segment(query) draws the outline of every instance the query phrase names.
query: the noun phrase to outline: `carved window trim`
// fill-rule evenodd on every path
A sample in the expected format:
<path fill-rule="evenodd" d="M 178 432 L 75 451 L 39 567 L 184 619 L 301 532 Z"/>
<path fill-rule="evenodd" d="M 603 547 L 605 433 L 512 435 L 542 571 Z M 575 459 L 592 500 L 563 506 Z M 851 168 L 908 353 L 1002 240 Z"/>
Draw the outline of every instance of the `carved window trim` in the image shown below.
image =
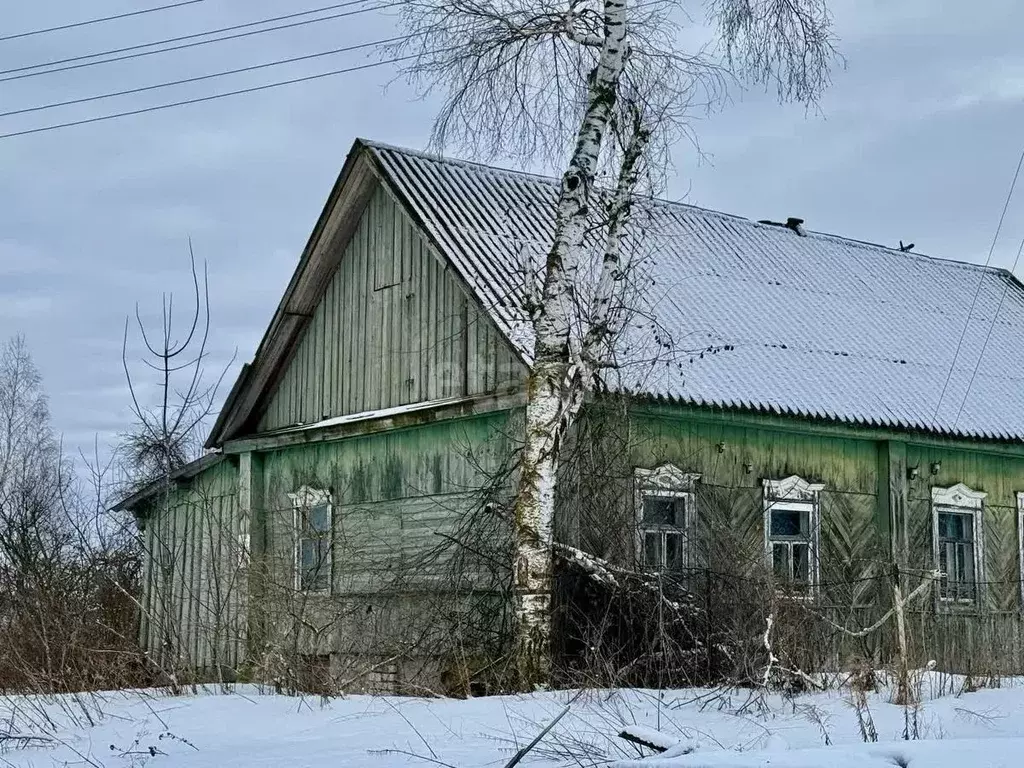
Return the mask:
<path fill-rule="evenodd" d="M 785 549 L 791 570 L 796 546 L 807 545 L 807 573 L 805 597 L 812 599 L 817 597 L 820 587 L 820 493 L 826 486 L 822 483 L 812 483 L 796 474 L 782 479 L 765 478 L 762 483 L 764 550 L 767 567 L 774 576 L 774 554 L 777 546 Z M 772 511 L 786 511 L 799 513 L 801 522 L 807 520 L 807 532 L 794 535 L 772 535 Z"/>
<path fill-rule="evenodd" d="M 687 473 L 671 463 L 665 463 L 651 469 L 636 468 L 634 472 L 635 496 L 635 544 L 638 562 L 642 567 L 666 571 L 669 541 L 675 539 L 681 546 L 677 566 L 673 571 L 682 570 L 693 565 L 693 540 L 696 533 L 696 519 L 695 486 L 702 475 L 695 473 Z M 645 504 L 648 499 L 667 499 L 683 506 L 683 525 L 644 523 Z M 646 543 L 649 537 L 659 537 L 660 563 L 648 564 Z"/>
<path fill-rule="evenodd" d="M 295 580 L 294 584 L 296 591 L 307 594 L 331 594 L 333 580 L 333 545 L 334 507 L 330 491 L 303 485 L 297 492 L 288 494 L 293 509 L 294 567 Z M 323 579 L 325 583 L 321 586 L 308 586 L 305 582 L 305 576 L 302 563 L 304 544 L 314 542 L 319 553 L 320 564 L 314 576 L 316 580 Z M 327 506 L 327 528 L 315 536 L 307 535 L 308 515 L 311 510 L 323 506 Z M 326 574 L 321 572 L 326 565 Z"/>
<path fill-rule="evenodd" d="M 973 594 L 963 597 L 947 594 L 948 579 L 940 579 L 938 590 L 938 599 L 941 605 L 979 605 L 982 597 L 982 587 L 984 579 L 984 501 L 987 496 L 986 492 L 974 490 L 961 482 L 949 487 L 932 487 L 931 491 L 932 539 L 933 561 L 935 569 L 940 569 L 940 537 L 939 522 L 941 514 L 953 514 L 971 517 L 971 540 L 970 540 L 974 579 Z"/>

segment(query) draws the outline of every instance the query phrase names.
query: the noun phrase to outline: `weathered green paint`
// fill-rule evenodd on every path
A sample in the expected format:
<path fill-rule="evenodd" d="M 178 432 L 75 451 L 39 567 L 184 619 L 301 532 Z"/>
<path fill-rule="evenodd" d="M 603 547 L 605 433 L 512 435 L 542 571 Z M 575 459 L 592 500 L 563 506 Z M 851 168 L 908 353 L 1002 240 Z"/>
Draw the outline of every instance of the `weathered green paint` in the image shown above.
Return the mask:
<path fill-rule="evenodd" d="M 724 419 L 720 422 L 665 419 L 638 413 L 631 422 L 631 457 L 633 466 L 652 467 L 669 461 L 685 471 L 701 473 L 700 486 L 707 514 L 725 515 L 720 524 L 748 546 L 752 555 L 764 552 L 762 481 L 798 475 L 809 481 L 826 484 L 820 498 L 821 577 L 825 601 L 840 603 L 862 603 L 870 599 L 870 582 L 854 583 L 874 573 L 883 543 L 875 526 L 878 482 L 878 450 L 876 442 L 847 440 L 735 425 Z"/>
<path fill-rule="evenodd" d="M 247 651 L 255 660 L 275 638 L 305 652 L 371 656 L 400 651 L 425 632 L 438 631 L 436 616 L 424 612 L 440 593 L 465 591 L 480 574 L 469 573 L 457 586 L 444 580 L 453 548 L 440 546 L 479 501 L 521 431 L 525 369 L 500 334 L 388 191 L 380 185 L 372 194 L 329 282 L 309 321 L 277 382 L 255 429 L 224 443 L 230 457 L 139 512 L 147 521 L 143 640 L 160 663 L 238 666 Z M 617 414 L 615 426 L 604 432 L 589 420 L 601 403 L 589 403 L 577 432 L 568 436 L 555 523 L 556 537 L 613 561 L 631 565 L 637 556 L 634 469 L 668 463 L 701 476 L 697 489 L 698 564 L 713 570 L 740 545 L 765 568 L 762 480 L 797 476 L 826 485 L 820 496 L 820 602 L 815 606 L 856 627 L 869 623 L 889 602 L 887 572 L 893 560 L 912 569 L 933 569 L 931 487 L 961 483 L 988 492 L 983 519 L 986 587 L 982 604 L 964 613 L 928 601 L 915 608 L 915 643 L 934 633 L 945 644 L 934 657 L 963 664 L 980 641 L 998 639 L 1019 662 L 1020 585 L 1016 493 L 1024 489 L 1024 444 L 973 440 L 717 408 L 638 400 Z M 334 510 L 331 595 L 301 595 L 296 588 L 294 510 L 289 495 L 304 486 L 330 491 Z M 418 403 L 425 407 L 353 422 L 310 428 L 321 420 Z M 253 562 L 249 570 L 238 565 L 238 533 L 250 532 Z"/>
<path fill-rule="evenodd" d="M 1024 442 L 1009 442 L 967 439 L 936 435 L 910 430 L 903 431 L 885 428 L 792 416 L 783 416 L 739 409 L 730 409 L 654 401 L 642 401 L 633 406 L 635 412 L 673 420 L 681 419 L 716 424 L 726 424 L 790 433 L 856 440 L 879 441 L 901 441 L 924 447 L 1024 459 Z"/>
<path fill-rule="evenodd" d="M 1024 489 L 1024 458 L 995 458 L 971 452 L 910 445 L 908 449 L 907 465 L 918 468 L 918 477 L 908 482 L 913 525 L 912 549 L 930 559 L 932 548 L 932 533 L 930 507 L 932 487 L 948 487 L 960 482 L 987 493 L 984 504 L 984 578 L 988 583 L 983 590 L 986 608 L 993 611 L 1018 612 L 1021 606 L 1017 501 L 1016 494 Z M 932 467 L 939 464 L 937 473 L 932 475 Z"/>
<path fill-rule="evenodd" d="M 379 584 L 381 572 L 390 576 L 405 575 L 405 565 L 425 548 L 440 544 L 434 533 L 447 529 L 490 479 L 488 471 L 499 461 L 504 443 L 501 433 L 508 414 L 462 419 L 376 435 L 269 452 L 263 457 L 264 497 L 270 524 L 268 548 L 283 560 L 290 557 L 292 521 L 289 495 L 303 485 L 331 491 L 338 538 L 335 550 L 335 593 L 370 592 Z"/>
<path fill-rule="evenodd" d="M 244 653 L 247 586 L 236 566 L 239 528 L 237 470 L 232 462 L 222 462 L 191 480 L 188 484 L 157 495 L 140 514 L 144 521 L 145 562 L 141 633 L 143 646 L 158 665 L 169 673 L 189 669 L 212 670 L 237 667 Z"/>
<path fill-rule="evenodd" d="M 988 493 L 983 512 L 983 579 L 981 605 L 958 606 L 940 603 L 933 593 L 912 607 L 917 617 L 910 631 L 919 654 L 929 654 L 946 667 L 987 672 L 1021 670 L 1021 585 L 1017 493 L 1024 489 L 1024 457 L 1018 445 L 995 445 L 820 424 L 809 428 L 795 420 L 782 424 L 777 417 L 707 411 L 696 414 L 690 407 L 638 407 L 630 426 L 630 454 L 635 465 L 649 467 L 668 461 L 702 475 L 697 514 L 714 515 L 713 509 L 726 509 L 727 528 L 755 548 L 763 535 L 759 486 L 762 478 L 779 478 L 794 474 L 826 484 L 821 496 L 821 555 L 823 607 L 831 604 L 848 611 L 852 606 L 874 606 L 870 612 L 837 614 L 845 622 L 856 616 L 852 626 L 866 625 L 891 603 L 887 575 L 893 560 L 912 569 L 902 578 L 906 587 L 916 586 L 922 572 L 934 569 L 931 489 L 961 483 Z M 849 583 L 840 589 L 828 585 Z"/>
<path fill-rule="evenodd" d="M 895 563 L 903 565 L 908 564 L 908 524 L 907 513 L 908 499 L 906 445 L 903 441 L 883 441 L 878 444 L 878 501 L 876 509 L 876 527 L 883 540 L 888 541 L 889 557 Z"/>
<path fill-rule="evenodd" d="M 485 313 L 471 299 L 387 190 L 377 187 L 306 330 L 259 423 L 259 432 L 405 404 L 499 392 L 524 379 L 524 369 Z"/>
<path fill-rule="evenodd" d="M 691 411 L 633 409 L 608 446 L 601 473 L 588 477 L 586 465 L 566 468 L 557 528 L 559 538 L 614 560 L 628 562 L 635 557 L 633 470 L 668 463 L 701 475 L 697 496 L 703 563 L 712 568 L 725 536 L 746 544 L 755 557 L 763 556 L 762 479 L 795 475 L 826 484 L 820 498 L 821 610 L 832 606 L 836 617 L 857 627 L 867 623 L 889 604 L 887 567 L 901 547 L 891 532 L 906 524 L 906 564 L 911 568 L 932 569 L 931 488 L 960 482 L 989 493 L 984 514 L 985 578 L 1002 583 L 987 586 L 982 612 L 940 609 L 927 601 L 916 606 L 912 637 L 920 645 L 920 633 L 931 633 L 942 646 L 930 652 L 944 663 L 965 665 L 980 642 L 1012 637 L 1020 612 L 1016 492 L 1024 489 L 1024 458 L 974 451 L 972 443 L 951 447 L 872 439 L 819 429 L 808 433 L 779 429 L 771 419 L 691 418 Z M 306 485 L 330 490 L 336 507 L 331 597 L 303 599 L 307 622 L 324 630 L 302 636 L 303 647 L 345 656 L 394 650 L 429 628 L 432 617 L 421 615 L 426 595 L 445 589 L 445 560 L 437 544 L 479 500 L 479 493 L 512 446 L 506 435 L 516 435 L 518 410 L 469 415 L 313 443 L 288 445 L 252 453 L 253 550 L 269 564 L 271 577 L 278 585 L 294 585 L 293 512 L 287 495 Z M 198 659 L 202 656 L 203 602 L 188 599 L 189 587 L 172 588 L 168 602 L 181 612 L 178 624 L 198 628 L 185 633 Z M 180 491 L 173 525 L 162 520 L 163 538 L 189 540 L 181 528 L 195 527 L 196 490 Z M 228 498 L 237 484 L 235 463 L 226 462 L 192 481 L 220 487 Z M 294 619 L 294 611 L 267 620 L 278 627 Z M 1011 643 L 1002 668 L 1010 668 L 1019 659 Z M 590 435 L 578 442 L 592 454 L 599 440 Z M 185 554 L 181 562 L 185 573 L 197 569 Z M 204 550 L 199 561 L 224 555 Z M 908 468 L 918 467 L 916 479 L 907 479 Z"/>

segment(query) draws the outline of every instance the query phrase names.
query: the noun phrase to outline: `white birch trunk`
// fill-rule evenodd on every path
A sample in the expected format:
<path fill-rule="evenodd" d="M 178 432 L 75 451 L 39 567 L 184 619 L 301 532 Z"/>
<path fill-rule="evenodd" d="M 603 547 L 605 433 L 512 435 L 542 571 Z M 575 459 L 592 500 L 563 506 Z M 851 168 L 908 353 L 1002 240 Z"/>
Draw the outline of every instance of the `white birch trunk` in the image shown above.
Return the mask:
<path fill-rule="evenodd" d="M 584 339 L 581 355 L 587 389 L 592 387 L 597 369 L 611 364 L 613 353 L 611 343 L 620 335 L 627 307 L 621 305 L 624 282 L 629 271 L 629 264 L 623 262 L 622 242 L 638 180 L 640 160 L 647 150 L 650 135 L 637 116 L 632 135 L 623 156 L 613 196 L 610 201 L 602 266 L 595 294 L 591 321 Z"/>
<path fill-rule="evenodd" d="M 556 213 L 555 237 L 546 261 L 541 300 L 532 318 L 535 335 L 534 364 L 529 383 L 524 444 L 515 507 L 516 668 L 523 686 L 547 682 L 550 670 L 550 613 L 552 582 L 552 535 L 560 444 L 573 416 L 574 386 L 571 374 L 570 338 L 582 243 L 590 215 L 591 195 L 603 142 L 607 131 L 627 53 L 626 0 L 606 0 L 604 7 L 605 34 L 598 64 L 591 75 L 588 104 L 579 128 L 576 145 L 562 181 Z"/>

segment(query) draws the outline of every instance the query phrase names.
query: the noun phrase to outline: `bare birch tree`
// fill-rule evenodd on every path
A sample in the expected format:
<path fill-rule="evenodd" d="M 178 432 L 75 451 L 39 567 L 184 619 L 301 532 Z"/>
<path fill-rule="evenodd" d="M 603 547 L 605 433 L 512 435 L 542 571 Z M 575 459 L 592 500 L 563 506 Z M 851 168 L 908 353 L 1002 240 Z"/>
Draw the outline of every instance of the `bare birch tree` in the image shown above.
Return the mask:
<path fill-rule="evenodd" d="M 397 47 L 408 60 L 406 74 L 426 93 L 442 97 L 432 137 L 437 149 L 453 145 L 490 157 L 501 155 L 562 168 L 551 244 L 536 274 L 539 292 L 529 284 L 524 308 L 533 332 L 532 370 L 528 386 L 525 433 L 514 505 L 517 633 L 514 650 L 523 686 L 546 681 L 550 628 L 552 529 L 560 448 L 586 396 L 601 381 L 602 372 L 618 365 L 615 347 L 628 313 L 630 258 L 623 244 L 635 197 L 655 190 L 673 144 L 688 133 L 687 118 L 693 110 L 720 105 L 731 75 L 777 89 L 780 100 L 813 101 L 828 83 L 828 67 L 834 55 L 831 22 L 824 0 L 711 0 L 706 5 L 707 18 L 717 30 L 717 48 L 685 51 L 680 44 L 678 20 L 689 18 L 683 0 L 403 0 L 400 17 L 407 36 Z M 596 256 L 600 266 L 595 290 L 587 297 L 586 258 Z"/>

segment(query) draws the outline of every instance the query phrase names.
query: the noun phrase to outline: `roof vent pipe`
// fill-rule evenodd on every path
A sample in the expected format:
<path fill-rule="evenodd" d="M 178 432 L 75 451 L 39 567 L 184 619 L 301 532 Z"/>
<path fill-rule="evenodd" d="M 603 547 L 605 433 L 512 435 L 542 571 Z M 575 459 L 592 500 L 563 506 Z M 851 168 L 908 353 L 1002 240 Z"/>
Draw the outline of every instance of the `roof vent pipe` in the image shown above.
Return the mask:
<path fill-rule="evenodd" d="M 788 217 L 785 226 L 801 236 L 806 236 L 806 233 L 802 225 L 804 221 L 802 218 Z"/>

